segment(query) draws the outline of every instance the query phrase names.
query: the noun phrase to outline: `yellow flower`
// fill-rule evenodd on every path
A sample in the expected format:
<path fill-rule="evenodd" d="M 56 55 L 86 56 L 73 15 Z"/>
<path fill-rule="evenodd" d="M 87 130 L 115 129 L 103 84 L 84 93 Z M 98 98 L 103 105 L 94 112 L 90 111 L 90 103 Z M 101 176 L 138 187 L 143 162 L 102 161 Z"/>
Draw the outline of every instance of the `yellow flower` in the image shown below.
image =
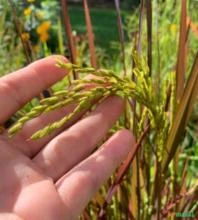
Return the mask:
<path fill-rule="evenodd" d="M 45 21 L 39 25 L 36 30 L 36 31 L 39 36 L 40 40 L 42 43 L 46 42 L 49 38 L 48 30 L 49 30 L 51 26 L 51 22 L 49 21 Z"/>
<path fill-rule="evenodd" d="M 24 41 L 28 41 L 30 38 L 30 34 L 27 32 L 23 32 L 21 35 L 21 36 Z"/>
<path fill-rule="evenodd" d="M 28 8 L 24 9 L 23 13 L 24 13 L 25 16 L 29 16 L 31 14 L 32 10 L 29 6 Z"/>
<path fill-rule="evenodd" d="M 38 34 L 43 34 L 41 33 L 46 32 L 50 29 L 51 25 L 51 22 L 49 21 L 45 21 L 39 25 L 36 30 Z"/>
<path fill-rule="evenodd" d="M 170 31 L 174 33 L 177 32 L 177 25 L 175 24 L 171 24 L 170 27 Z"/>
<path fill-rule="evenodd" d="M 47 32 L 45 32 L 41 34 L 40 36 L 40 40 L 43 44 L 44 43 L 49 39 L 49 36 Z"/>

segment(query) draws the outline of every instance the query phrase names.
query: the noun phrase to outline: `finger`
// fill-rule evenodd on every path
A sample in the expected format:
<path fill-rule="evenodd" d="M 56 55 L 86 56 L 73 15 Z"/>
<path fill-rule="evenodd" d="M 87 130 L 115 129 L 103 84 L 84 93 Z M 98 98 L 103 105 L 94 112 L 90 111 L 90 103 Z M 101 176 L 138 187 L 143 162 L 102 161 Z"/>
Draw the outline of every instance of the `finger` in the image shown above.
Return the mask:
<path fill-rule="evenodd" d="M 50 56 L 50 57 L 39 60 L 20 70 L 12 73 L 5 76 L 0 79 L 0 106 L 4 106 L 1 110 L 0 119 L 0 124 L 4 123 L 10 116 L 23 106 L 26 102 L 30 100 L 37 95 L 43 90 L 49 87 L 56 82 L 62 79 L 66 75 L 66 71 L 62 69 L 55 66 L 57 57 L 66 61 L 66 58 L 59 56 Z"/>
<path fill-rule="evenodd" d="M 0 213 L 5 212 L 11 212 L 15 213 L 19 216 L 25 220 L 34 219 L 38 220 L 41 219 L 65 219 L 66 212 L 63 203 L 58 195 L 53 183 L 50 178 L 43 176 L 43 173 L 34 165 L 30 159 L 26 157 L 17 150 L 11 148 L 7 143 L 0 139 L 0 171 L 1 175 L 0 188 Z M 12 216 L 4 216 L 6 220 L 10 217 Z"/>
<path fill-rule="evenodd" d="M 36 164 L 49 176 L 56 180 L 69 170 L 80 161 L 86 158 L 95 148 L 98 143 L 105 135 L 119 117 L 124 109 L 124 103 L 122 99 L 118 97 L 110 97 L 98 105 L 96 109 L 86 117 L 81 120 L 75 124 L 67 130 L 63 132 L 55 138 L 33 159 Z"/>
<path fill-rule="evenodd" d="M 1 212 L 0 215 L 0 220 L 6 220 L 4 219 L 11 220 L 25 220 L 15 214 L 6 212 Z"/>
<path fill-rule="evenodd" d="M 73 111 L 76 106 L 75 102 L 65 107 L 49 112 L 46 113 L 39 116 L 38 117 L 26 122 L 20 131 L 14 136 L 10 139 L 8 136 L 8 132 L 6 130 L 4 133 L 4 137 L 11 145 L 12 146 L 17 148 L 21 151 L 27 156 L 31 158 L 35 156 L 41 149 L 44 146 L 58 134 L 62 131 L 67 128 L 73 124 L 83 116 L 86 112 L 86 110 L 83 110 L 77 114 L 67 123 L 61 128 L 53 132 L 49 135 L 38 140 L 31 140 L 30 137 L 37 131 L 54 122 L 59 120 L 66 115 L 67 115 Z M 89 74 L 86 78 L 87 79 L 91 79 L 90 75 Z M 98 101 L 94 99 L 93 104 L 97 102 Z"/>
<path fill-rule="evenodd" d="M 70 219 L 75 219 L 83 210 L 83 209 L 99 188 L 107 179 L 112 173 L 115 169 L 126 157 L 131 148 L 134 140 L 130 131 L 123 130 L 118 132 L 112 137 L 97 151 L 88 158 L 79 164 L 75 167 L 68 173 L 64 176 L 56 183 L 57 189 L 65 205 L 72 213 L 69 214 L 73 217 Z"/>

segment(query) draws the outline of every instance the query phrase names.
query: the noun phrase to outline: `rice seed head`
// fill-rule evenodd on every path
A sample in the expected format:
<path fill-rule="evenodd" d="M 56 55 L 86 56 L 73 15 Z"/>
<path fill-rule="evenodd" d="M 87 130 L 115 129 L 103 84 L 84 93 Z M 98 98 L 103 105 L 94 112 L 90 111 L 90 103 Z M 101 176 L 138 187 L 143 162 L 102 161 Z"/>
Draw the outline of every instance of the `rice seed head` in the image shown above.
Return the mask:
<path fill-rule="evenodd" d="M 95 105 L 111 95 L 117 95 L 125 99 L 130 100 L 134 99 L 145 106 L 146 111 L 141 122 L 140 131 L 143 126 L 146 117 L 148 117 L 151 123 L 151 128 L 156 129 L 159 134 L 160 139 L 156 139 L 156 145 L 161 146 L 166 132 L 165 126 L 167 118 L 164 114 L 161 106 L 163 102 L 158 103 L 153 92 L 153 87 L 148 68 L 145 61 L 139 57 L 136 52 L 133 52 L 133 56 L 135 64 L 133 71 L 137 81 L 132 81 L 128 75 L 122 78 L 112 71 L 105 69 L 96 69 L 89 67 L 84 68 L 70 63 L 66 63 L 60 60 L 57 61 L 57 65 L 61 68 L 65 69 L 69 72 L 75 71 L 75 72 L 84 74 L 85 73 L 89 74 L 90 73 L 95 77 L 87 79 L 82 79 L 74 80 L 69 88 L 55 92 L 52 97 L 46 98 L 40 101 L 40 105 L 35 107 L 15 124 L 8 132 L 12 135 L 16 134 L 21 129 L 25 122 L 47 112 L 59 109 L 71 103 L 75 103 L 76 107 L 71 113 L 65 116 L 60 120 L 50 124 L 32 135 L 31 139 L 38 139 L 50 134 L 63 126 L 80 112 L 80 111 L 89 109 L 93 105 Z M 93 104 L 95 99 L 98 103 Z"/>
<path fill-rule="evenodd" d="M 45 105 L 49 105 L 57 103 L 59 100 L 60 99 L 56 96 L 52 96 L 52 97 L 42 99 L 41 101 L 40 99 L 40 104 Z M 36 108 L 35 106 L 34 110 Z M 41 106 L 40 108 L 42 108 Z"/>
<path fill-rule="evenodd" d="M 20 123 L 17 123 L 10 128 L 8 132 L 9 137 L 12 137 L 13 136 L 21 130 L 23 126 L 23 124 L 19 122 Z"/>

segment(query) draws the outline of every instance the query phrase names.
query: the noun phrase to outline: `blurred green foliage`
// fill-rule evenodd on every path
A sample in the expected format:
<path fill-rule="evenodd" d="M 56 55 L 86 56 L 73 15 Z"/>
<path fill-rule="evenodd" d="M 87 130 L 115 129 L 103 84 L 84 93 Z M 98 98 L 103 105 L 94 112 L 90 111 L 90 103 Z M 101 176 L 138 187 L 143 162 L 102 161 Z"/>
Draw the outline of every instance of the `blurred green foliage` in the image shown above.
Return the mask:
<path fill-rule="evenodd" d="M 15 30 L 14 21 L 13 23 L 13 18 L 11 18 L 11 14 L 10 7 L 7 1 L 2 1 L 0 5 L 0 76 L 5 74 L 11 71 L 13 71 L 21 67 L 25 62 L 22 46 Z"/>

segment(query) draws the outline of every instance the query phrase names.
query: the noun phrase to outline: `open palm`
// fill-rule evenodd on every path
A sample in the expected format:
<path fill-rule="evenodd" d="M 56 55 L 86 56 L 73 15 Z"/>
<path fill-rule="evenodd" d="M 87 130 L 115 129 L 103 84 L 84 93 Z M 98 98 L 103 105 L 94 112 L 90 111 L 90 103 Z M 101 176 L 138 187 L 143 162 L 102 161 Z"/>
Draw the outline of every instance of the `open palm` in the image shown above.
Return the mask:
<path fill-rule="evenodd" d="M 92 153 L 97 145 L 102 139 L 113 124 L 119 117 L 123 110 L 124 106 L 123 101 L 117 97 L 110 97 L 104 101 L 91 113 L 77 122 L 76 121 L 81 117 L 82 113 L 76 118 L 65 126 L 65 128 L 37 141 L 27 140 L 33 133 L 47 124 L 62 117 L 73 109 L 72 105 L 68 106 L 56 111 L 51 112 L 27 122 L 21 132 L 9 140 L 6 130 L 0 137 L 0 219 L 19 220 L 17 219 L 38 220 L 49 220 L 76 219 L 94 194 L 119 164 L 126 156 L 132 145 L 133 139 L 131 133 L 126 130 L 119 131 L 112 137 L 98 150 Z M 52 56 L 36 62 L 18 71 L 5 76 L 0 79 L 0 104 L 1 108 L 0 121 L 1 125 L 13 114 L 27 102 L 40 93 L 43 89 L 47 88 L 65 76 L 65 71 L 55 67 L 55 58 Z"/>

